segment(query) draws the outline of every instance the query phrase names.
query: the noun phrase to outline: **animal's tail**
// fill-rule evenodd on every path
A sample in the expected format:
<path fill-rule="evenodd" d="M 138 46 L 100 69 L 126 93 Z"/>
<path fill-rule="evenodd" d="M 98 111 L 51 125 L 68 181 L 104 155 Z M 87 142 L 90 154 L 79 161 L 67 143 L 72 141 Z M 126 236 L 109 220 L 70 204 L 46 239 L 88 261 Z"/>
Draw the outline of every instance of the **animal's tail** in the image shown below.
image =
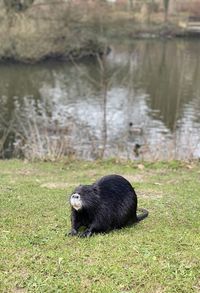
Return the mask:
<path fill-rule="evenodd" d="M 137 220 L 138 222 L 142 220 L 147 217 L 149 213 L 146 209 L 140 208 L 136 211 L 143 212 L 141 214 L 137 215 Z"/>

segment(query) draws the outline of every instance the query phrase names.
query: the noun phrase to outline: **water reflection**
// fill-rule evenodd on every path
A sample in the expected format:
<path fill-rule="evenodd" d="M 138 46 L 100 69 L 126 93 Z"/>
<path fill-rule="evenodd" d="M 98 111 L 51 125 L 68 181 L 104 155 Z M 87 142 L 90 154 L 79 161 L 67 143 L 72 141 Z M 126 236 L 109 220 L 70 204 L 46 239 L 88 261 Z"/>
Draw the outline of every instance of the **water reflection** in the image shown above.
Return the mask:
<path fill-rule="evenodd" d="M 104 61 L 92 60 L 79 64 L 73 64 L 57 62 L 50 62 L 37 65 L 0 64 L 1 77 L 0 82 L 0 156 L 23 155 L 27 157 L 58 157 L 63 154 L 76 156 L 89 159 L 94 158 L 115 156 L 133 159 L 137 158 L 152 159 L 184 159 L 200 156 L 200 137 L 199 133 L 200 119 L 200 61 L 199 56 L 200 42 L 196 41 L 172 40 L 168 41 L 142 41 L 117 43 L 113 44 L 111 53 Z"/>

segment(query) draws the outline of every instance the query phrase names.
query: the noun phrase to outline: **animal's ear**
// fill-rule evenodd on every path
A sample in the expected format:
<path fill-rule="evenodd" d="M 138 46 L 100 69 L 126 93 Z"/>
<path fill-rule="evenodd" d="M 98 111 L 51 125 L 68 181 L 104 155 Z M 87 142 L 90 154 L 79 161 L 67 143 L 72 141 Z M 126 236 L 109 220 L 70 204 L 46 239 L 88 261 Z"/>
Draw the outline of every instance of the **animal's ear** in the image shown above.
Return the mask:
<path fill-rule="evenodd" d="M 99 187 L 97 185 L 93 185 L 92 187 L 93 191 L 97 194 L 99 193 Z"/>
<path fill-rule="evenodd" d="M 74 188 L 72 193 L 79 193 L 79 191 L 82 186 L 83 185 L 79 185 Z"/>

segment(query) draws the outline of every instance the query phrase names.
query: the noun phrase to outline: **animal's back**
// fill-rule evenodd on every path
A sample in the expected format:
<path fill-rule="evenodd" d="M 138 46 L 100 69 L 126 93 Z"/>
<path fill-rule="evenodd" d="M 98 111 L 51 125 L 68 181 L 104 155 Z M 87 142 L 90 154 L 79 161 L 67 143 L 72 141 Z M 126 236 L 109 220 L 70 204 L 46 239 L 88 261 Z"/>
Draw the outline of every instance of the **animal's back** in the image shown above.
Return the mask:
<path fill-rule="evenodd" d="M 119 175 L 110 175 L 102 177 L 99 181 L 95 182 L 97 183 L 99 190 L 99 195 L 101 199 L 101 208 L 108 212 L 105 214 L 104 219 L 108 224 L 110 229 L 122 227 L 130 223 L 136 222 L 137 198 L 133 188 L 129 182 L 123 177 Z"/>
<path fill-rule="evenodd" d="M 102 200 L 107 201 L 111 201 L 120 202 L 128 198 L 132 198 L 136 197 L 134 190 L 130 183 L 123 177 L 122 176 L 113 174 L 114 175 L 108 175 L 103 177 L 98 181 L 94 184 L 98 185 L 100 192 L 99 194 Z"/>

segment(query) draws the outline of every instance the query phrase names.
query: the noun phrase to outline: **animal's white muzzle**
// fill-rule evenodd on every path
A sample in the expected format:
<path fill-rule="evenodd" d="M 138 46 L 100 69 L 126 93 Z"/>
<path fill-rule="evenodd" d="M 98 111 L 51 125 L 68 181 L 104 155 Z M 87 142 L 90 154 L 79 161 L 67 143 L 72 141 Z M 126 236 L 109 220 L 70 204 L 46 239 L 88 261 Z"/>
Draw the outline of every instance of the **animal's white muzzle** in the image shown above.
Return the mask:
<path fill-rule="evenodd" d="M 80 195 L 81 194 L 75 193 L 71 195 L 70 202 L 71 206 L 76 210 L 80 210 L 82 207 L 82 203 Z"/>

